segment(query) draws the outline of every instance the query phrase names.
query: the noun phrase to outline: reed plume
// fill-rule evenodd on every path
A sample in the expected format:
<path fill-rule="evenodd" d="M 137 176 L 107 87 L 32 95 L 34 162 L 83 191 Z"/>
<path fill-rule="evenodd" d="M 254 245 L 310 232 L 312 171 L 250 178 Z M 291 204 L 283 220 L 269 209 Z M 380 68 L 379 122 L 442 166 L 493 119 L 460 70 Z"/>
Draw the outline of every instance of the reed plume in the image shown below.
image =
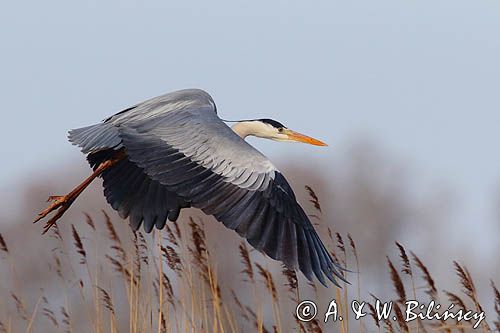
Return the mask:
<path fill-rule="evenodd" d="M 399 250 L 400 256 L 402 263 L 403 266 L 402 273 L 409 275 L 411 277 L 413 276 L 412 271 L 411 264 L 409 259 L 404 248 L 399 242 L 395 242 L 395 243 Z"/>
<path fill-rule="evenodd" d="M 379 321 L 377 313 L 375 308 L 371 302 L 368 302 L 367 305 L 368 306 L 370 315 L 374 321 L 375 325 L 379 328 L 380 328 L 380 321 Z"/>
<path fill-rule="evenodd" d="M 282 273 L 285 277 L 287 281 L 288 282 L 284 285 L 288 287 L 288 291 L 297 297 L 295 299 L 297 302 L 299 297 L 298 294 L 298 280 L 297 275 L 295 270 L 290 269 L 284 265 L 282 265 Z"/>
<path fill-rule="evenodd" d="M 57 329 L 59 326 L 59 324 L 57 320 L 56 316 L 54 312 L 51 308 L 50 304 L 46 296 L 43 296 L 42 299 L 44 305 L 42 309 L 42 313 L 44 317 L 46 317 Z"/>
<path fill-rule="evenodd" d="M 480 304 L 477 295 L 477 291 L 474 283 L 469 271 L 465 266 L 461 266 L 457 261 L 453 261 L 456 272 L 460 279 L 460 282 L 463 288 L 462 290 L 473 302 L 475 306 L 477 312 L 483 312 L 482 306 Z M 485 330 L 490 331 L 489 326 L 485 320 L 481 324 Z"/>
<path fill-rule="evenodd" d="M 77 253 L 81 256 L 80 260 L 80 264 L 86 264 L 87 262 L 87 255 L 80 237 L 76 229 L 73 224 L 71 225 L 72 231 L 72 235 L 74 240 L 74 244 L 77 250 Z"/>
<path fill-rule="evenodd" d="M 445 290 L 444 292 L 445 294 L 448 298 L 451 303 L 452 304 L 454 304 L 459 305 L 457 306 L 465 311 L 467 310 L 467 308 L 463 300 L 457 295 L 451 292 Z M 462 333 L 466 331 L 461 326 L 460 328 L 458 320 L 456 318 L 456 322 L 457 326 L 459 326 L 458 330 Z"/>
<path fill-rule="evenodd" d="M 113 303 L 111 297 L 108 292 L 104 289 L 100 287 L 97 287 L 101 294 L 103 303 L 105 308 L 109 310 L 113 315 L 115 315 L 115 311 Z"/>
<path fill-rule="evenodd" d="M 500 293 L 493 281 L 491 279 L 491 286 L 493 290 L 494 294 L 494 309 L 496 313 L 497 317 L 497 318 L 494 322 L 494 323 L 496 330 L 500 332 Z"/>
<path fill-rule="evenodd" d="M 162 254 L 166 261 L 169 268 L 178 273 L 180 273 L 182 269 L 182 263 L 180 258 L 178 254 L 173 247 L 172 247 L 168 245 L 166 247 L 162 246 L 161 247 Z"/>
<path fill-rule="evenodd" d="M 245 280 L 248 282 L 255 283 L 253 266 L 251 261 L 249 252 L 246 245 L 244 241 L 242 241 L 239 245 L 239 249 L 241 260 L 243 264 L 243 270 L 241 271 L 248 280 Z"/>
<path fill-rule="evenodd" d="M 431 275 L 428 269 L 422 261 L 415 253 L 411 252 L 410 252 L 415 263 L 417 267 L 421 270 L 423 275 L 422 276 L 425 281 L 426 281 L 427 287 L 426 293 L 433 299 L 437 299 L 437 294 L 438 294 L 436 286 L 434 280 Z"/>
<path fill-rule="evenodd" d="M 406 294 L 403 282 L 398 272 L 389 257 L 387 255 L 386 259 L 390 270 L 390 274 L 391 280 L 395 288 L 396 292 L 398 296 L 399 297 L 397 301 L 401 304 L 404 304 L 406 301 Z"/>
<path fill-rule="evenodd" d="M 11 292 L 11 296 L 13 299 L 15 303 L 17 312 L 19 314 L 20 318 L 26 321 L 28 321 L 28 313 L 26 308 L 23 302 L 22 301 L 15 293 Z"/>
<path fill-rule="evenodd" d="M 177 238 L 176 237 L 169 225 L 165 225 L 165 229 L 167 236 L 168 241 L 176 246 L 178 246 Z M 179 232 L 180 234 L 180 231 Z"/>
<path fill-rule="evenodd" d="M 85 220 L 86 224 L 90 226 L 93 231 L 96 231 L 96 228 L 92 218 L 88 213 L 84 212 L 85 218 Z"/>
<path fill-rule="evenodd" d="M 0 251 L 5 252 L 3 253 L 8 254 L 9 252 L 7 245 L 1 233 L 0 236 Z"/>
<path fill-rule="evenodd" d="M 264 268 L 258 263 L 255 264 L 258 270 L 259 274 L 263 279 L 266 287 L 269 292 L 274 300 L 277 301 L 278 299 L 278 295 L 276 287 L 274 281 L 270 272 Z"/>
<path fill-rule="evenodd" d="M 71 319 L 69 314 L 64 306 L 61 306 L 61 314 L 63 318 L 62 319 L 62 324 L 64 324 L 65 328 L 65 332 L 68 333 L 72 331 L 71 326 Z"/>
<path fill-rule="evenodd" d="M 322 211 L 319 199 L 315 192 L 314 191 L 310 186 L 306 185 L 305 188 L 308 193 L 310 197 L 310 201 L 318 212 L 322 213 Z"/>
<path fill-rule="evenodd" d="M 398 325 L 400 329 L 400 331 L 408 333 L 409 332 L 409 328 L 407 323 L 406 322 L 402 311 L 398 303 L 393 303 L 395 313 Z"/>
<path fill-rule="evenodd" d="M 119 237 L 109 216 L 103 209 L 102 212 L 105 218 L 105 222 L 109 235 L 110 240 L 112 240 L 113 244 L 111 247 L 114 251 L 115 250 L 119 257 L 122 262 L 123 263 L 127 261 L 127 256 L 122 243 Z"/>

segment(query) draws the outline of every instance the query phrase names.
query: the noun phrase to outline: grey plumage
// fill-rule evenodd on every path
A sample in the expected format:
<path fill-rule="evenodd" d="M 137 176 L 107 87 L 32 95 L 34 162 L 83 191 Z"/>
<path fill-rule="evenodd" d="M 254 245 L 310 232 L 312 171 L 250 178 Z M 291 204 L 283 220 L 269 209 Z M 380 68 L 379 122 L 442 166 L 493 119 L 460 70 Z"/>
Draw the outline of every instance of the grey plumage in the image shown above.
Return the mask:
<path fill-rule="evenodd" d="M 189 89 L 166 94 L 136 105 L 112 116 L 99 124 L 69 131 L 69 140 L 87 154 L 89 163 L 95 168 L 119 150 L 125 151 L 126 158 L 102 174 L 104 181 L 104 193 L 109 204 L 124 218 L 128 217 L 133 228 L 138 229 L 142 223 L 146 232 L 150 232 L 154 226 L 161 230 L 167 219 L 176 220 L 182 207 L 195 207 L 214 217 L 225 225 L 247 239 L 251 245 L 292 269 L 299 268 L 310 281 L 314 275 L 325 285 L 324 275 L 337 285 L 336 277 L 343 279 L 340 267 L 336 264 L 318 236 L 304 211 L 297 202 L 293 191 L 283 176 L 266 157 L 241 138 L 217 116 L 215 104 L 209 94 L 201 90 Z"/>

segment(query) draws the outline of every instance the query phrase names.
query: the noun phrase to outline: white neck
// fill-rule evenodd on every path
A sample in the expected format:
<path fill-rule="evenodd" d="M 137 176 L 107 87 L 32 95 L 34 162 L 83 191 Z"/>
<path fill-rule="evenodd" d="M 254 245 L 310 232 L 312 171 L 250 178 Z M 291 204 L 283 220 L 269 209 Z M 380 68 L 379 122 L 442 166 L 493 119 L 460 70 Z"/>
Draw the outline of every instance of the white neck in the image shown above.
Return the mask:
<path fill-rule="evenodd" d="M 231 127 L 233 131 L 243 139 L 251 135 L 264 138 L 272 138 L 274 133 L 267 125 L 261 122 L 255 121 L 243 121 L 237 123 Z"/>

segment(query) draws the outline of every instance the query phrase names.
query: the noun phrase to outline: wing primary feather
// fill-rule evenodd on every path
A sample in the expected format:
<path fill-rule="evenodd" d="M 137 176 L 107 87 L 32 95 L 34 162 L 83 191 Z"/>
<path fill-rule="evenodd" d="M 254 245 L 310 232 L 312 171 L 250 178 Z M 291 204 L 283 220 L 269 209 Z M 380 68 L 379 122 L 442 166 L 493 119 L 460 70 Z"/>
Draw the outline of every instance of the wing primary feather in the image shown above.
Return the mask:
<path fill-rule="evenodd" d="M 131 201 L 130 216 L 130 224 L 133 226 L 134 230 L 138 230 L 143 220 L 143 201 L 139 198 L 144 197 L 145 193 L 144 193 L 147 189 L 149 178 L 145 177 L 142 173 L 139 177 L 139 183 L 134 194 L 131 198 L 130 203 Z M 151 230 L 152 226 L 144 224 L 144 229 L 148 234 Z"/>
<path fill-rule="evenodd" d="M 168 194 L 166 190 L 163 186 L 158 183 L 158 187 L 160 188 L 157 195 L 154 199 L 157 207 L 163 207 L 163 208 L 159 213 L 156 219 L 156 228 L 160 230 L 165 226 L 169 211 L 167 207 L 166 206 L 168 202 Z"/>
<path fill-rule="evenodd" d="M 203 209 L 205 213 L 212 215 L 217 216 L 222 220 L 223 218 L 222 216 L 227 214 L 229 210 L 236 206 L 237 204 L 247 193 L 236 187 L 232 187 L 227 185 L 228 184 L 224 182 L 225 186 L 221 187 L 219 191 L 212 197 L 208 199 L 207 203 L 203 205 Z"/>
<path fill-rule="evenodd" d="M 252 204 L 252 200 L 255 192 L 242 192 L 245 194 L 239 198 L 237 202 L 233 204 L 231 208 L 222 212 L 220 216 L 221 219 L 227 227 L 234 230 L 239 224 L 241 220 L 241 214 Z"/>
<path fill-rule="evenodd" d="M 249 238 L 249 234 L 248 230 L 253 224 L 257 224 L 263 217 L 263 215 L 267 210 L 268 203 L 266 201 L 262 200 L 254 200 L 259 203 L 255 209 L 254 207 L 251 218 L 244 220 L 240 223 L 236 229 L 237 233 L 244 237 L 245 237 Z"/>
<path fill-rule="evenodd" d="M 333 274 L 344 282 L 350 284 L 350 282 L 346 280 L 342 272 L 346 268 L 343 268 L 335 262 L 317 234 L 318 233 L 315 233 L 316 243 L 317 241 L 318 245 L 322 250 L 322 251 L 327 258 L 327 260 L 329 267 Z"/>
<path fill-rule="evenodd" d="M 337 286 L 340 287 L 340 286 L 334 277 L 332 273 L 331 267 L 328 262 L 327 257 L 324 250 L 320 244 L 318 243 L 318 239 L 314 233 L 311 233 L 312 238 L 314 243 L 314 246 L 320 260 L 320 264 L 322 269 L 323 274 L 332 282 Z"/>
<path fill-rule="evenodd" d="M 156 225 L 156 220 L 162 208 L 154 205 L 154 198 L 156 197 L 158 189 L 158 183 L 150 180 L 147 193 L 145 197 L 140 199 L 144 200 L 143 208 L 143 212 L 144 224 L 150 224 L 154 226 Z"/>
<path fill-rule="evenodd" d="M 176 221 L 178 218 L 180 213 L 180 209 L 178 208 L 174 208 L 168 212 L 168 220 L 171 221 Z"/>
<path fill-rule="evenodd" d="M 317 251 L 316 251 L 313 239 L 312 238 L 310 232 L 306 232 L 305 235 L 308 241 L 308 250 L 310 254 L 311 259 L 312 269 L 315 275 L 320 282 L 326 287 L 326 282 L 323 276 Z"/>
<path fill-rule="evenodd" d="M 258 211 L 261 204 L 261 200 L 259 200 L 257 192 L 249 192 L 253 193 L 248 204 L 241 208 L 240 212 L 237 217 L 233 215 L 231 219 L 236 222 L 231 222 L 231 228 L 237 231 L 240 235 L 244 236 L 245 235 L 240 233 L 241 230 L 245 230 L 251 222 Z"/>
<path fill-rule="evenodd" d="M 125 187 L 134 171 L 126 167 L 122 175 L 116 172 L 112 169 L 109 170 L 109 174 L 103 173 L 104 180 L 103 184 L 105 188 L 104 193 L 106 197 L 107 202 L 111 205 L 113 209 L 117 210 L 121 218 L 125 218 L 129 215 L 122 210 L 120 208 L 126 195 L 129 193 Z"/>
<path fill-rule="evenodd" d="M 293 223 L 288 223 L 284 225 L 284 232 L 282 252 L 282 257 L 284 262 L 287 267 L 291 269 L 295 269 L 297 262 L 297 241 L 296 228 L 296 224 L 292 222 Z"/>
<path fill-rule="evenodd" d="M 270 237 L 274 228 L 275 221 L 278 219 L 278 214 L 275 212 L 269 212 L 266 219 L 264 228 L 263 232 L 259 237 L 259 239 L 254 246 L 258 249 L 263 251 L 265 252 L 264 246 L 267 244 Z M 256 238 L 258 237 L 256 234 Z"/>
<path fill-rule="evenodd" d="M 281 239 L 282 239 L 281 235 L 283 228 L 283 220 L 274 219 L 272 224 L 271 229 L 267 236 L 267 239 L 265 243 L 263 248 L 265 253 L 266 253 L 274 259 L 279 260 L 280 250 L 279 251 L 280 243 Z"/>
<path fill-rule="evenodd" d="M 118 210 L 119 213 L 122 218 L 126 218 L 129 214 L 133 203 L 132 200 L 132 195 L 130 195 L 131 191 L 135 191 L 137 184 L 141 179 L 141 173 L 139 169 L 133 169 L 131 173 L 128 178 L 126 188 L 124 188 L 124 194 L 119 207 Z"/>
<path fill-rule="evenodd" d="M 270 209 L 270 205 L 267 203 L 264 208 L 260 210 L 258 215 L 256 216 L 254 221 L 249 225 L 246 231 L 246 237 L 251 245 L 255 247 L 258 241 L 263 235 L 265 226 L 267 222 L 268 217 L 268 213 Z"/>
<path fill-rule="evenodd" d="M 228 184 L 222 181 L 218 181 L 207 189 L 200 190 L 191 197 L 191 201 L 197 206 L 201 209 L 205 209 L 210 203 L 213 198 L 214 194 L 220 194 L 223 189 L 223 188 Z"/>
<path fill-rule="evenodd" d="M 308 242 L 303 229 L 297 226 L 298 254 L 298 260 L 299 268 L 309 281 L 312 281 L 312 274 L 311 259 L 310 255 Z"/>

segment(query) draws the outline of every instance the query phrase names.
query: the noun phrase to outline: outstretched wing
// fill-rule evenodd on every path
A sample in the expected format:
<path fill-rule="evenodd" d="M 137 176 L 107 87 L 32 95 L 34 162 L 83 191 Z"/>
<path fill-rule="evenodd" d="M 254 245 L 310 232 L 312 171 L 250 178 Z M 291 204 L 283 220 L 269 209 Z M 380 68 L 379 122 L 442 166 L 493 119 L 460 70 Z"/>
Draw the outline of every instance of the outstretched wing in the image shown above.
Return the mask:
<path fill-rule="evenodd" d="M 127 123 L 119 128 L 120 136 L 130 160 L 135 163 L 152 179 L 165 186 L 196 207 L 213 216 L 229 228 L 234 230 L 247 239 L 251 245 L 277 260 L 283 261 L 290 268 L 299 268 L 307 278 L 311 280 L 313 272 L 321 282 L 325 283 L 324 275 L 335 283 L 335 276 L 341 277 L 338 266 L 334 262 L 303 210 L 297 202 L 294 193 L 285 179 L 269 160 L 237 135 L 219 119 L 213 109 L 208 106 L 200 108 L 191 108 L 164 114 L 160 119 L 149 119 Z"/>
<path fill-rule="evenodd" d="M 217 117 L 214 102 L 196 90 L 196 94 L 182 94 L 167 101 L 159 99 L 139 104 L 136 108 L 109 118 L 104 124 L 113 125 L 114 134 L 108 140 L 125 150 L 129 161 L 137 166 L 151 181 L 159 184 L 192 206 L 202 210 L 246 238 L 253 247 L 282 262 L 291 269 L 299 268 L 310 281 L 314 275 L 325 285 L 325 276 L 337 285 L 336 277 L 342 279 L 341 269 L 334 261 L 317 234 L 307 216 L 299 205 L 291 188 L 283 176 L 266 157 L 237 135 Z M 99 140 L 87 140 L 87 145 L 99 146 Z"/>

